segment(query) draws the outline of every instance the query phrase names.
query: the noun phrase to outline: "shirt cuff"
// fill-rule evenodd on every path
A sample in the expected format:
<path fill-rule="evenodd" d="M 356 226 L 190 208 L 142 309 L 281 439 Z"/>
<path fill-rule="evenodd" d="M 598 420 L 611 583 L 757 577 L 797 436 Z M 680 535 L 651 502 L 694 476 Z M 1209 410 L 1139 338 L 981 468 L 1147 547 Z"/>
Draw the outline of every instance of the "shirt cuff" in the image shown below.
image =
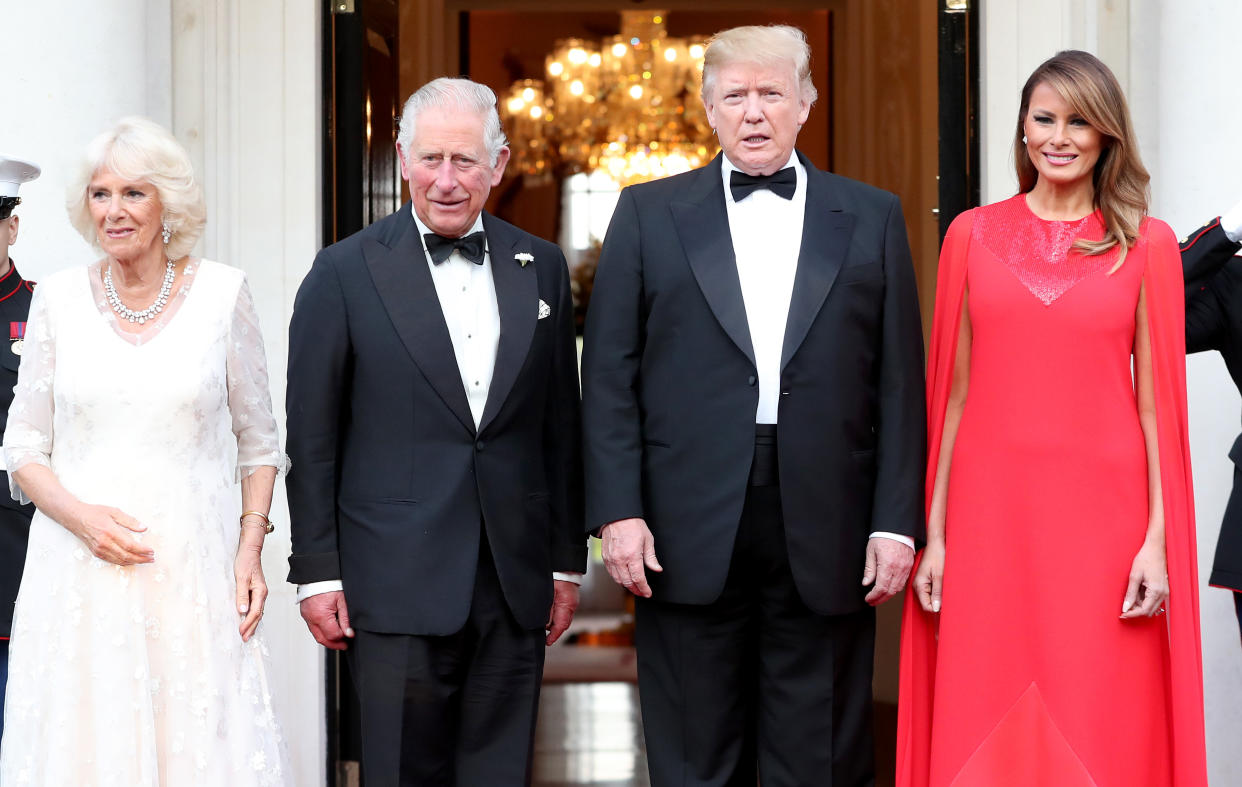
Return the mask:
<path fill-rule="evenodd" d="M 339 580 L 328 580 L 297 585 L 296 600 L 299 603 L 310 597 L 321 594 L 330 592 L 343 591 L 343 583 Z"/>
<path fill-rule="evenodd" d="M 881 538 L 891 540 L 903 544 L 913 550 L 915 547 L 913 539 L 907 536 L 888 532 L 877 531 L 870 534 L 869 538 Z"/>
<path fill-rule="evenodd" d="M 553 572 L 552 576 L 555 581 L 564 581 L 572 583 L 576 585 L 581 585 L 583 574 L 576 572 Z"/>
<path fill-rule="evenodd" d="M 1242 202 L 1239 202 L 1228 212 L 1221 217 L 1221 226 L 1228 238 L 1235 243 L 1242 242 Z"/>

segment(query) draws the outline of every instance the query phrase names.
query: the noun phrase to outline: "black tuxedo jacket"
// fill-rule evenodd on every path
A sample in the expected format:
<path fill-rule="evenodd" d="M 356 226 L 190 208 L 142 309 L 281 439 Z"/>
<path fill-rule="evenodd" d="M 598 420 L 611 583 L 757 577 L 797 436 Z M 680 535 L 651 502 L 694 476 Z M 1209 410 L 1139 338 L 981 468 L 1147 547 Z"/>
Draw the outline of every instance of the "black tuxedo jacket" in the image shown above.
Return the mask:
<path fill-rule="evenodd" d="M 0 639 L 9 638 L 15 601 L 24 567 L 30 525 L 34 510 L 34 505 L 21 505 L 9 496 L 7 474 L 0 468 Z M 0 330 L 9 330 L 8 337 L 13 335 L 12 327 L 15 323 L 24 326 L 27 319 L 34 283 L 23 279 L 13 264 L 6 276 L 0 280 Z M 12 351 L 14 344 L 11 338 L 7 343 L 0 342 L 0 435 L 6 427 L 8 410 L 12 402 L 21 355 Z"/>
<path fill-rule="evenodd" d="M 1186 289 L 1187 352 L 1219 350 L 1236 386 L 1242 391 L 1242 258 L 1234 256 L 1242 246 L 1229 240 L 1217 219 L 1188 236 L 1181 244 L 1181 251 Z M 1242 591 L 1242 505 L 1231 500 L 1221 526 L 1210 584 Z M 1242 435 L 1238 435 L 1228 456 L 1242 470 Z M 1236 474 L 1233 498 L 1242 501 L 1242 489 L 1238 488 Z"/>
<path fill-rule="evenodd" d="M 644 517 L 653 532 L 663 574 L 647 574 L 656 598 L 677 603 L 710 604 L 724 588 L 754 452 L 757 374 L 727 217 L 720 156 L 705 168 L 624 190 L 603 245 L 587 321 L 583 364 L 585 458 L 589 529 L 627 517 Z M 922 336 L 915 281 L 901 208 L 895 195 L 814 168 L 804 156 L 808 179 L 804 232 L 784 338 L 778 424 L 779 478 L 791 569 L 804 602 L 821 614 L 845 613 L 864 607 L 861 577 L 869 532 L 881 530 L 923 539 L 923 491 L 926 442 Z"/>
<path fill-rule="evenodd" d="M 473 423 L 448 330 L 408 203 L 396 213 L 320 252 L 299 290 L 290 327 L 287 403 L 288 452 L 293 463 L 287 482 L 292 521 L 291 583 L 342 579 L 353 626 L 374 632 L 443 636 L 460 630 L 469 612 L 483 524 L 507 603 L 520 624 L 532 629 L 544 626 L 553 596 L 552 571 L 585 571 L 586 554 L 581 512 L 580 407 L 571 297 L 565 259 L 558 248 L 485 213 L 484 222 L 499 308 L 501 332 L 491 387 L 479 428 Z M 539 318 L 540 300 L 550 306 L 550 316 Z M 528 253 L 534 260 L 523 267 L 514 257 Z"/>

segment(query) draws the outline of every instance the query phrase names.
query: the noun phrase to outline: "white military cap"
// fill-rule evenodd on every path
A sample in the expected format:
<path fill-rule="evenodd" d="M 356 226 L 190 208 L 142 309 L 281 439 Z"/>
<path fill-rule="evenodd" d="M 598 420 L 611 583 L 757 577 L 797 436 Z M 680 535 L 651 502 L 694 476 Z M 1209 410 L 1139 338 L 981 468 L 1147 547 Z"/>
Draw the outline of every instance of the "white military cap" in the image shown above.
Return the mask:
<path fill-rule="evenodd" d="M 35 164 L 22 160 L 0 155 L 0 197 L 17 197 L 19 188 L 21 184 L 38 178 L 42 170 Z"/>
<path fill-rule="evenodd" d="M 21 184 L 35 179 L 41 174 L 41 169 L 32 163 L 20 159 L 10 158 L 0 154 L 0 220 L 7 218 L 15 206 L 21 202 L 17 192 Z"/>

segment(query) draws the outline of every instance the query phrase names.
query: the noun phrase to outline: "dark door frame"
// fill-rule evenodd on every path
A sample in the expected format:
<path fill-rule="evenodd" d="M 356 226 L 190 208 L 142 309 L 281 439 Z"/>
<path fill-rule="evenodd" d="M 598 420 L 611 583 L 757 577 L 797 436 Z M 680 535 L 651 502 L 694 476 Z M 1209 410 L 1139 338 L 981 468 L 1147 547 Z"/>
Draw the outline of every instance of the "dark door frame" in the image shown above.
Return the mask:
<path fill-rule="evenodd" d="M 979 204 L 981 197 L 979 122 L 979 0 L 924 0 L 937 3 L 939 47 L 938 66 L 939 162 L 939 228 L 942 241 L 952 220 L 960 213 Z"/>
<path fill-rule="evenodd" d="M 329 245 L 364 228 L 375 220 L 396 210 L 401 202 L 401 186 L 396 170 L 396 114 L 401 106 L 398 95 L 399 41 L 397 0 L 321 0 L 323 48 L 322 93 L 324 125 L 322 143 L 324 182 L 322 207 L 323 245 Z M 360 708 L 343 652 L 327 650 L 325 660 L 326 782 L 329 787 L 356 787 L 362 783 Z"/>

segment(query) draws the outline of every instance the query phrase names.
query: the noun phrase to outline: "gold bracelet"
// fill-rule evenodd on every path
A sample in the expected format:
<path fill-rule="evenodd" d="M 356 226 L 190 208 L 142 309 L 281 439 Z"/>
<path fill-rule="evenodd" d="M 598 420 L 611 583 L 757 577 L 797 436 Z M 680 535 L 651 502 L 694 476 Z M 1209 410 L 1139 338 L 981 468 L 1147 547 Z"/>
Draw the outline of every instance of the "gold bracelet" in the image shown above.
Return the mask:
<path fill-rule="evenodd" d="M 255 516 L 260 517 L 263 521 L 263 526 L 267 534 L 271 534 L 275 530 L 275 526 L 268 517 L 268 516 L 258 511 L 247 511 L 242 513 L 239 519 L 239 523 L 244 525 L 244 519 L 248 516 Z"/>

